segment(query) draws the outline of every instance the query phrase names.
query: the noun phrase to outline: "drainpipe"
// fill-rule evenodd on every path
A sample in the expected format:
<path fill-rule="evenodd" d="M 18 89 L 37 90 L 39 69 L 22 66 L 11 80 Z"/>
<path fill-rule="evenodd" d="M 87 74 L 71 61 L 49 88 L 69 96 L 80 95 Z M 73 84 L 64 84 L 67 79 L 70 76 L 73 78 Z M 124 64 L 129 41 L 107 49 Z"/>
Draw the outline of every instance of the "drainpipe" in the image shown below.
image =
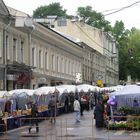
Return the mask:
<path fill-rule="evenodd" d="M 32 24 L 32 29 L 29 34 L 29 57 L 30 63 L 29 61 L 30 64 L 29 65 L 31 66 L 31 58 L 30 60 L 31 55 L 30 54 L 31 54 L 31 50 L 32 38 L 32 34 L 35 30 L 35 26 L 33 25 Z M 31 74 L 32 70 L 30 70 L 30 90 L 32 88 L 31 85 Z"/>
<path fill-rule="evenodd" d="M 5 27 L 3 32 L 4 42 L 3 46 L 5 47 L 3 47 L 4 51 L 4 68 L 5 66 L 4 71 L 4 89 L 6 92 L 7 88 L 7 31 L 11 24 L 11 20 L 10 20 L 6 27 Z"/>

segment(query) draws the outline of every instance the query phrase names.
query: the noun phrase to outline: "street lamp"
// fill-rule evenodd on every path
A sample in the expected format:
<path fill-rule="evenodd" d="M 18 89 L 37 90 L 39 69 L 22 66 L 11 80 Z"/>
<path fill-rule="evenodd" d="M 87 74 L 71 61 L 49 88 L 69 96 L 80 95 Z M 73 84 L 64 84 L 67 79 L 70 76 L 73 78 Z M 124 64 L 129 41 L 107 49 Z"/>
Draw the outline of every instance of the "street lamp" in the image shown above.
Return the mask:
<path fill-rule="evenodd" d="M 5 64 L 4 73 L 4 89 L 6 92 L 7 88 L 7 42 L 8 44 L 7 35 L 7 31 L 10 26 L 12 21 L 10 19 L 9 22 L 4 29 L 4 36 L 3 34 L 4 40 L 4 66 Z"/>

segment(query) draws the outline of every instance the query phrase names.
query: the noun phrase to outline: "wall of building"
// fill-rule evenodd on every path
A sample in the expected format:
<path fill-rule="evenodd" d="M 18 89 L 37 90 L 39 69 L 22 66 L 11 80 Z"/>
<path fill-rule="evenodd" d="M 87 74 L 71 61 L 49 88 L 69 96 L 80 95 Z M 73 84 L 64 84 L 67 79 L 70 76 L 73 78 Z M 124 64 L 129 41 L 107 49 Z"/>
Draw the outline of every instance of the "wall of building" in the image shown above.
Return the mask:
<path fill-rule="evenodd" d="M 58 26 L 57 22 L 56 20 L 54 28 L 58 31 L 62 32 L 68 35 L 70 35 L 75 38 L 79 39 L 83 42 L 89 46 L 102 54 L 103 54 L 103 49 L 102 38 L 102 34 L 101 30 L 98 29 L 90 26 L 84 23 L 79 21 L 75 21 L 67 19 L 66 22 L 66 26 Z"/>
<path fill-rule="evenodd" d="M 41 84 L 39 79 L 41 78 L 39 77 L 45 77 L 45 84 L 50 85 L 53 83 L 56 84 L 62 84 L 60 83 L 67 84 L 71 84 L 75 82 L 75 76 L 77 72 L 81 72 L 82 70 L 81 58 L 82 54 L 82 50 L 80 46 L 72 42 L 56 33 L 52 30 L 42 26 L 36 24 L 36 28 L 34 32 L 32 34 L 31 43 L 30 58 L 31 62 L 30 63 L 32 67 L 36 67 L 33 71 L 33 73 L 36 83 L 35 82 L 31 85 L 36 85 Z M 40 59 L 40 55 L 41 53 L 41 57 Z"/>
<path fill-rule="evenodd" d="M 106 62 L 106 85 L 108 86 L 117 85 L 119 82 L 119 69 L 118 54 L 118 48 L 117 43 L 114 37 L 109 33 L 104 33 L 103 44 L 104 42 L 104 54 L 106 57 L 105 56 Z"/>
<path fill-rule="evenodd" d="M 107 35 L 101 30 L 88 25 L 82 22 L 75 19 L 76 20 L 66 20 L 66 22 L 65 26 L 61 26 L 56 23 L 60 22 L 61 21 L 56 21 L 54 24 L 55 29 L 60 32 L 62 32 L 65 34 L 70 35 L 78 40 L 82 42 L 88 46 L 88 47 L 83 48 L 83 60 L 84 58 L 83 65 L 83 75 L 86 83 L 87 82 L 88 83 L 93 81 L 93 82 L 97 83 L 98 80 L 100 80 L 105 85 L 117 85 L 118 83 L 118 52 L 116 42 L 112 36 L 107 33 Z M 101 78 L 102 76 L 102 79 L 101 79 L 97 79 L 100 77 Z M 90 76 L 89 73 L 92 73 Z M 91 68 L 91 64 L 93 65 Z M 90 77 L 90 78 L 87 77 L 91 76 Z M 115 54 L 115 59 L 114 57 Z M 90 46 L 90 50 L 89 48 Z"/>

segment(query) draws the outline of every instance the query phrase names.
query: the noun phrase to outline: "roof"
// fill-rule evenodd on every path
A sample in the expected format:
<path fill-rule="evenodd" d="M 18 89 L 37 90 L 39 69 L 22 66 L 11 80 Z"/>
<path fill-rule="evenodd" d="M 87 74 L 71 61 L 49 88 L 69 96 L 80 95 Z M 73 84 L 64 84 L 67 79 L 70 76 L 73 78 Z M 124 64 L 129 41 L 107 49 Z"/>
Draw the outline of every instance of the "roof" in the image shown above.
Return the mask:
<path fill-rule="evenodd" d="M 9 12 L 4 2 L 2 1 L 4 0 L 1 0 L 0 3 L 0 15 L 5 16 L 9 16 Z"/>
<path fill-rule="evenodd" d="M 66 38 L 66 35 L 62 34 L 62 33 L 55 30 L 46 26 L 42 23 L 38 23 L 41 25 L 52 31 L 58 35 L 62 37 L 75 44 L 76 45 L 81 48 L 82 47 L 78 42 L 72 41 L 75 39 L 72 37 L 70 39 L 70 35 L 68 38 L 68 34 Z M 73 40 L 71 39 L 73 38 Z"/>
<path fill-rule="evenodd" d="M 22 12 L 10 7 L 7 7 L 9 11 L 10 15 L 11 15 L 15 17 L 31 17 L 29 15 L 23 12 Z"/>
<path fill-rule="evenodd" d="M 76 38 L 72 36 L 68 35 L 56 30 L 55 28 L 51 28 L 51 29 L 60 34 L 66 38 L 67 38 L 72 41 L 76 43 L 78 43 L 82 41 L 78 38 Z"/>

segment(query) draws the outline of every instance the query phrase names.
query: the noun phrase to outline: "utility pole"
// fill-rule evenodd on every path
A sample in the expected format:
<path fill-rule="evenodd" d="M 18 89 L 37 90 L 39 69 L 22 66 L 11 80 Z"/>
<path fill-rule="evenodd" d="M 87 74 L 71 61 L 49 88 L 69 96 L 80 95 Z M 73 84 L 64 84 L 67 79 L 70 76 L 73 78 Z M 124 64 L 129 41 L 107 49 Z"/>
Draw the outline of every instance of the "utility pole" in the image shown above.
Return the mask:
<path fill-rule="evenodd" d="M 7 31 L 11 24 L 11 19 L 4 29 L 4 34 L 3 32 L 4 36 L 3 34 L 4 40 L 4 89 L 6 92 L 7 88 L 7 41 L 8 43 L 7 36 Z"/>

